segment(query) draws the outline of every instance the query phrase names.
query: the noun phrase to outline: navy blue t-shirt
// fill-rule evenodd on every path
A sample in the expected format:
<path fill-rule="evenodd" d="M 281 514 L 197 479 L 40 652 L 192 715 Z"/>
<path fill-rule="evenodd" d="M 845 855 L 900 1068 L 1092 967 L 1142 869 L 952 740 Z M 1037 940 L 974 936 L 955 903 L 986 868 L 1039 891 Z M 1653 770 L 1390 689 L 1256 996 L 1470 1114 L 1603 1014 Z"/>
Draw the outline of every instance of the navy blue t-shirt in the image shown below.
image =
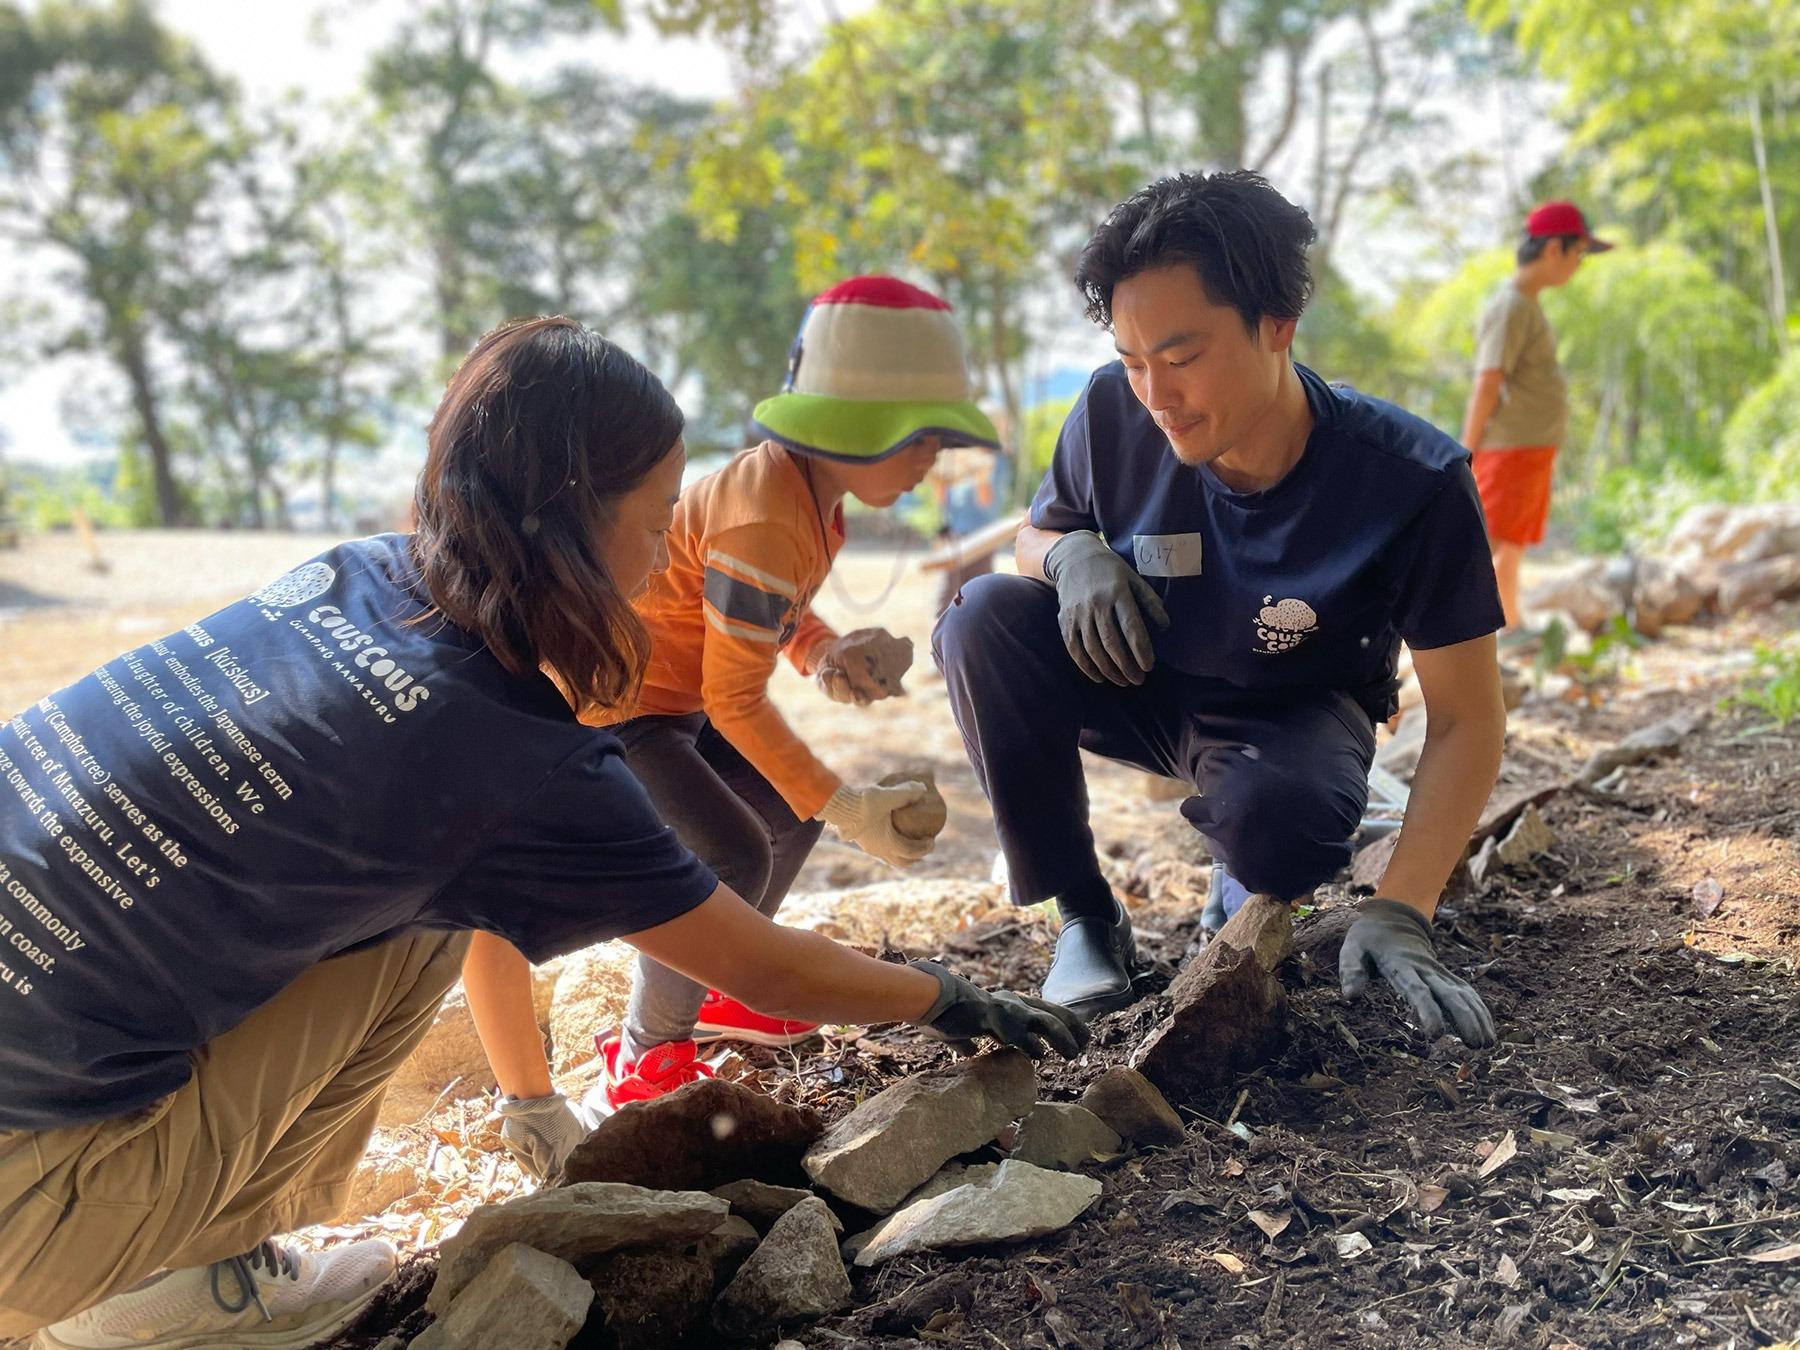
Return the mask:
<path fill-rule="evenodd" d="M 548 678 L 511 675 L 469 635 L 428 614 L 404 535 L 344 543 L 216 614 L 121 656 L 0 726 L 0 1129 L 46 1129 L 119 1115 L 151 1104 L 189 1079 L 189 1053 L 230 1028 L 317 962 L 418 929 L 486 929 L 503 935 L 534 961 L 666 922 L 705 901 L 717 882 L 659 819 L 610 733 L 582 726 Z"/>
<path fill-rule="evenodd" d="M 1133 391 L 1121 362 L 1096 370 L 1062 428 L 1052 464 L 1030 508 L 1031 524 L 1044 530 L 1097 530 L 1162 596 L 1172 624 L 1154 639 L 1159 660 L 1180 671 L 1252 689 L 1334 688 L 1352 693 L 1376 721 L 1393 713 L 1399 642 L 1425 650 L 1477 638 L 1501 628 L 1503 617 L 1480 508 L 1466 450 L 1432 425 L 1390 404 L 1343 386 L 1331 386 L 1296 364 L 1315 422 L 1302 456 L 1281 481 L 1260 492 L 1234 492 L 1207 466 L 1184 466 Z"/>

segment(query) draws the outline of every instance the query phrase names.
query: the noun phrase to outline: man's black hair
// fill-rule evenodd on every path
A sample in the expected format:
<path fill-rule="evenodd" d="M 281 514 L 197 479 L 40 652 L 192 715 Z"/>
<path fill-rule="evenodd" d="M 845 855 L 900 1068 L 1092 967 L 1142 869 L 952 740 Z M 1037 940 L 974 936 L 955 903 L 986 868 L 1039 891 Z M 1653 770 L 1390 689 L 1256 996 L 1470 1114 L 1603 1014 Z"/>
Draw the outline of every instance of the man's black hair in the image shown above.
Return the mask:
<path fill-rule="evenodd" d="M 1313 291 L 1307 251 L 1317 234 L 1305 210 L 1284 199 L 1260 174 L 1239 170 L 1209 174 L 1183 173 L 1154 182 L 1114 208 L 1083 248 L 1073 280 L 1086 299 L 1086 314 L 1097 323 L 1111 327 L 1113 291 L 1118 284 L 1148 269 L 1191 263 L 1211 303 L 1235 307 L 1253 335 L 1263 316 L 1297 319 Z"/>
<path fill-rule="evenodd" d="M 1516 260 L 1519 265 L 1528 264 L 1540 258 L 1551 240 L 1561 240 L 1565 253 L 1584 238 L 1579 234 L 1557 234 L 1559 235 L 1523 236 L 1516 250 Z"/>

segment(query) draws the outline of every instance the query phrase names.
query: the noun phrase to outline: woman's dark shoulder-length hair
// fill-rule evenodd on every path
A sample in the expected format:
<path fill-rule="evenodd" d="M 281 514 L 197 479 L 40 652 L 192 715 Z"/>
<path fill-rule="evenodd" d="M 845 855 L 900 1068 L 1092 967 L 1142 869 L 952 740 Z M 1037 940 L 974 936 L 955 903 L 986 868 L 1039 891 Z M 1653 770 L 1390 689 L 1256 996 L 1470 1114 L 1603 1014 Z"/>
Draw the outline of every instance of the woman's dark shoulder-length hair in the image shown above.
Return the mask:
<path fill-rule="evenodd" d="M 684 415 L 657 378 L 623 349 L 565 316 L 510 321 L 481 338 L 453 376 L 429 427 L 427 459 L 416 488 L 414 552 L 429 599 L 446 619 L 481 639 L 506 669 L 521 674 L 547 669 L 577 706 L 625 704 L 636 697 L 649 652 L 649 635 L 603 562 L 599 545 L 620 497 L 640 484 L 682 436 Z"/>

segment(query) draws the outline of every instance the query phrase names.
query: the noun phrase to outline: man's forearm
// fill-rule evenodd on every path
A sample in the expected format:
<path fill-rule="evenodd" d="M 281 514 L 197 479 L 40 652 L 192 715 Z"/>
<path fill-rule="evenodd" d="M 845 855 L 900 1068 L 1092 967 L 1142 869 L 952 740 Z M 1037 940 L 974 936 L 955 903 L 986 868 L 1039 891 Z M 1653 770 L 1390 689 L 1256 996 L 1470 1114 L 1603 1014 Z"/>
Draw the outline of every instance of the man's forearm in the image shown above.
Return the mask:
<path fill-rule="evenodd" d="M 1484 372 L 1472 389 L 1462 432 L 1462 443 L 1469 451 L 1480 450 L 1488 423 L 1499 402 L 1501 381 L 1500 372 Z"/>
<path fill-rule="evenodd" d="M 1494 718 L 1466 717 L 1439 732 L 1430 731 L 1415 774 L 1401 833 L 1391 860 L 1378 890 L 1380 895 L 1411 905 L 1430 919 L 1453 868 L 1460 859 L 1496 781 L 1504 740 L 1504 708 L 1496 707 Z"/>
<path fill-rule="evenodd" d="M 1065 532 L 1045 530 L 1027 524 L 1020 529 L 1015 539 L 1015 560 L 1019 574 L 1036 580 L 1047 581 L 1043 565 L 1045 557 L 1052 546 L 1064 536 Z"/>

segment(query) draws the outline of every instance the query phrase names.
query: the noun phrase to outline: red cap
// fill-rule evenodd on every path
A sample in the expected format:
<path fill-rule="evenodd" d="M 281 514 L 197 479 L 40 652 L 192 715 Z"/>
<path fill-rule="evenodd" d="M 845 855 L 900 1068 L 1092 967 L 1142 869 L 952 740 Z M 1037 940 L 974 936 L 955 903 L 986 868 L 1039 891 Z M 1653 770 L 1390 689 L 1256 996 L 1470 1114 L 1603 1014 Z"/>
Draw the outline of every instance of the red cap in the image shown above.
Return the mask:
<path fill-rule="evenodd" d="M 1558 200 L 1541 204 L 1526 217 L 1525 232 L 1529 237 L 1566 236 L 1578 236 L 1586 241 L 1588 253 L 1600 253 L 1612 249 L 1614 245 L 1596 238 L 1592 233 L 1582 212 L 1570 201 Z"/>

